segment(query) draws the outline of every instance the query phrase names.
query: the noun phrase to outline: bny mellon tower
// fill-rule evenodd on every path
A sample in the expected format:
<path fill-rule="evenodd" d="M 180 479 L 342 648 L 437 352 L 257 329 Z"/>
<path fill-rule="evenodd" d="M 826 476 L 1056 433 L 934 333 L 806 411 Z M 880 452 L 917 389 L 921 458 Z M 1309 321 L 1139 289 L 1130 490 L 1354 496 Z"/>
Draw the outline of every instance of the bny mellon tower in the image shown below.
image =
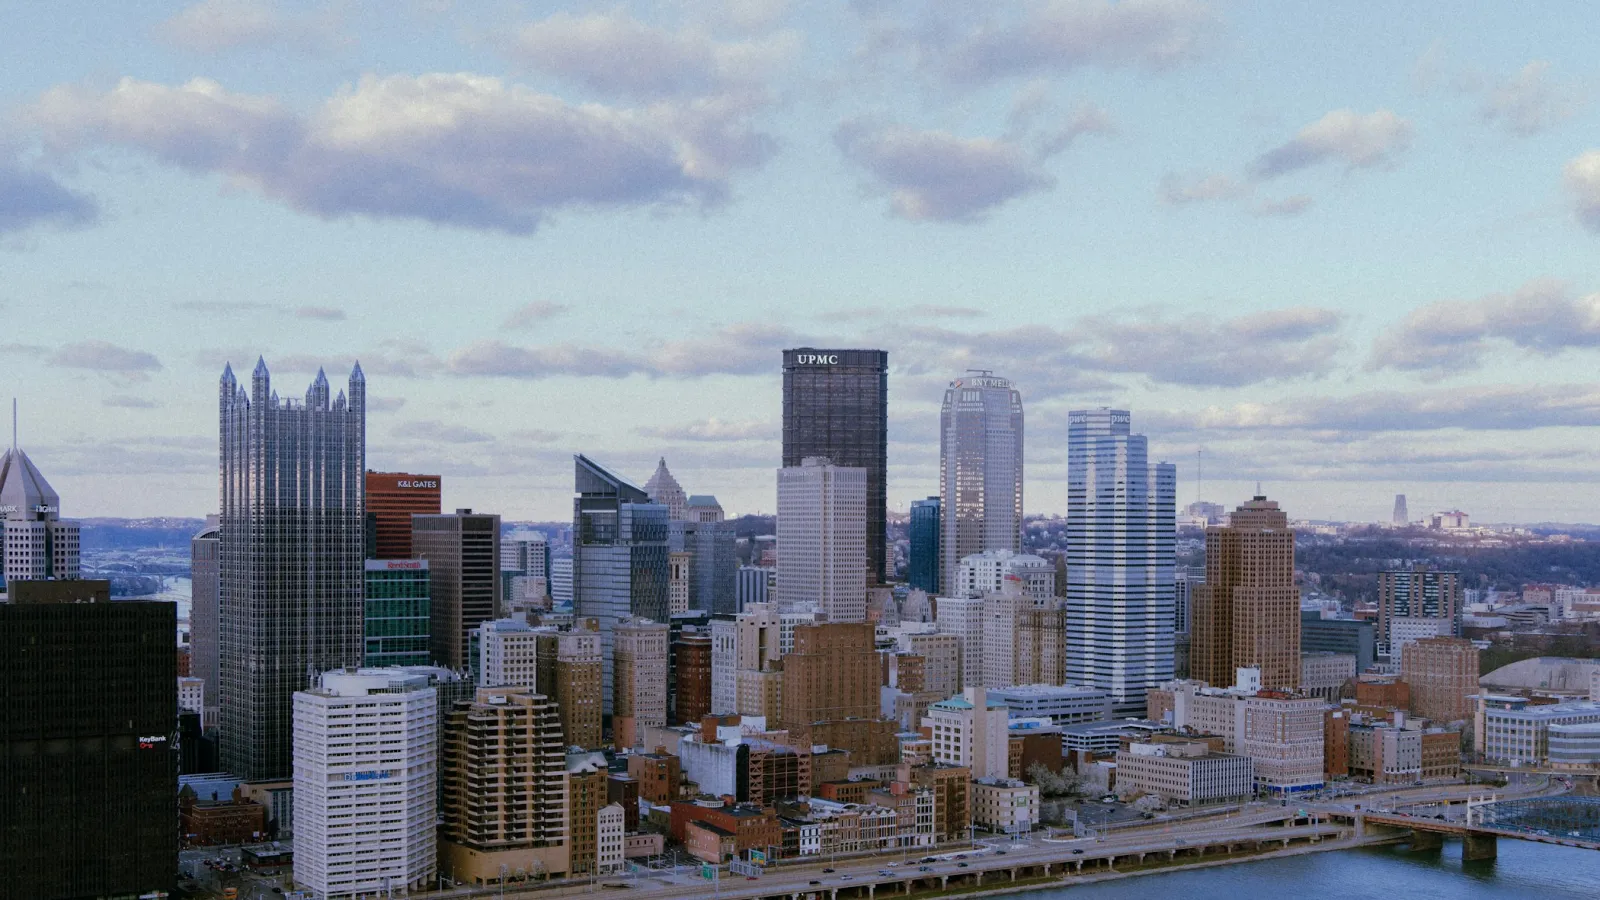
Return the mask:
<path fill-rule="evenodd" d="M 221 764 L 228 772 L 249 781 L 285 779 L 292 775 L 293 693 L 313 687 L 318 672 L 362 663 L 364 636 L 364 565 L 365 379 L 358 363 L 351 373 L 347 392 L 331 398 L 328 380 L 320 370 L 302 401 L 277 397 L 264 361 L 258 361 L 247 390 L 227 367 L 220 382 L 220 537 L 219 541 Z"/>

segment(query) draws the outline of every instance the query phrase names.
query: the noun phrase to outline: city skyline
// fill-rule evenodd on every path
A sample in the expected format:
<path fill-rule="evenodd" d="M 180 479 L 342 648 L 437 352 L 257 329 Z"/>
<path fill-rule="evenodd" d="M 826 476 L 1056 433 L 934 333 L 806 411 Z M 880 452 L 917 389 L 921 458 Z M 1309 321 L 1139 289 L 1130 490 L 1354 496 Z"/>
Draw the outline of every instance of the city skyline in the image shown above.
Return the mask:
<path fill-rule="evenodd" d="M 1515 4 L 1478 4 L 1444 19 L 1391 3 L 1345 21 L 1307 9 L 1184 1 L 1021 3 L 998 10 L 762 3 L 372 9 L 262 0 L 207 0 L 121 8 L 20 8 L 0 42 L 18 72 L 0 91 L 0 187 L 16 200 L 0 218 L 0 258 L 7 268 L 0 378 L 22 387 L 22 441 L 82 516 L 202 515 L 212 510 L 208 397 L 192 385 L 263 353 L 294 378 L 362 363 L 376 380 L 372 466 L 449 473 L 447 507 L 491 508 L 513 519 L 561 520 L 570 453 L 595 453 L 639 481 L 663 455 L 686 484 L 713 485 L 729 512 L 771 511 L 781 428 L 775 357 L 782 347 L 876 347 L 889 353 L 888 502 L 895 511 L 936 492 L 937 403 L 941 387 L 971 365 L 1006 372 L 1030 403 L 1028 513 L 1065 510 L 1065 411 L 1102 405 L 1135 409 L 1192 500 L 1194 451 L 1206 450 L 1207 499 L 1232 505 L 1259 479 L 1300 516 L 1378 521 L 1401 492 L 1419 514 L 1460 506 L 1481 521 L 1585 521 L 1600 495 L 1587 428 L 1600 422 L 1600 395 L 1577 374 L 1593 366 L 1600 271 L 1600 146 L 1586 5 L 1529 17 Z M 595 126 L 568 149 L 540 139 L 555 120 Z M 611 66 L 625 44 L 639 65 Z"/>

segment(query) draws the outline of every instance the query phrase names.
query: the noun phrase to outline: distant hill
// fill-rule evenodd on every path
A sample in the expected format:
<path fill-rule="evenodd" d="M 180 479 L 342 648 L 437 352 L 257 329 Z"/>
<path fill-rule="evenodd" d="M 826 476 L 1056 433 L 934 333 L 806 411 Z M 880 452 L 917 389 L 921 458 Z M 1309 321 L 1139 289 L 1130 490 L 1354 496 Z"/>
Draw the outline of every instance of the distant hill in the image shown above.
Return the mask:
<path fill-rule="evenodd" d="M 204 525 L 204 519 L 169 517 L 143 519 L 89 518 L 77 519 L 81 527 L 81 548 L 85 551 L 110 550 L 133 550 L 149 548 L 187 548 L 191 539 Z"/>

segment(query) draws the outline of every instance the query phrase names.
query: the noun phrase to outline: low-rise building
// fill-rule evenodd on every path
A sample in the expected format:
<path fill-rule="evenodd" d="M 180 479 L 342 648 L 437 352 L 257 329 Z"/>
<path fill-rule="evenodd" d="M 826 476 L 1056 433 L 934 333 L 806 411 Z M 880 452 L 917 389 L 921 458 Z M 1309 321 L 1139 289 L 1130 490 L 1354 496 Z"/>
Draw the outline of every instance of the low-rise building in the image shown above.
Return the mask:
<path fill-rule="evenodd" d="M 192 787 L 186 786 L 179 793 L 180 828 L 184 844 L 190 846 L 213 846 L 241 844 L 259 840 L 265 835 L 267 827 L 267 810 L 262 804 L 246 798 L 239 787 L 235 787 L 231 796 L 226 799 L 201 799 Z"/>
<path fill-rule="evenodd" d="M 1024 834 L 1032 830 L 1040 821 L 1040 791 L 1039 786 L 1008 778 L 980 778 L 973 781 L 971 789 L 973 823 L 992 832 L 1011 834 Z"/>
<path fill-rule="evenodd" d="M 1105 691 L 1096 687 L 1072 685 L 1028 684 L 992 689 L 988 691 L 989 700 L 1005 704 L 1011 718 L 1048 718 L 1059 725 L 1103 721 L 1111 718 L 1110 695 Z"/>
<path fill-rule="evenodd" d="M 1345 684 L 1357 675 L 1357 660 L 1355 654 L 1326 651 L 1316 651 L 1301 654 L 1301 670 L 1300 691 L 1329 703 L 1337 703 Z"/>
<path fill-rule="evenodd" d="M 1581 724 L 1553 724 L 1548 727 L 1548 763 L 1550 767 L 1562 769 L 1592 769 L 1600 767 L 1600 721 Z"/>
<path fill-rule="evenodd" d="M 1256 777 L 1250 757 L 1215 752 L 1203 741 L 1164 741 L 1134 743 L 1116 756 L 1116 790 L 1123 795 L 1145 794 L 1157 797 L 1171 805 L 1192 806 L 1231 801 L 1249 797 L 1254 793 Z"/>
<path fill-rule="evenodd" d="M 1513 765 L 1543 765 L 1549 758 L 1549 728 L 1555 725 L 1578 725 L 1600 722 L 1600 702 L 1587 700 L 1535 706 L 1523 698 L 1480 695 L 1476 717 L 1475 740 L 1480 743 L 1480 752 L 1490 760 Z"/>

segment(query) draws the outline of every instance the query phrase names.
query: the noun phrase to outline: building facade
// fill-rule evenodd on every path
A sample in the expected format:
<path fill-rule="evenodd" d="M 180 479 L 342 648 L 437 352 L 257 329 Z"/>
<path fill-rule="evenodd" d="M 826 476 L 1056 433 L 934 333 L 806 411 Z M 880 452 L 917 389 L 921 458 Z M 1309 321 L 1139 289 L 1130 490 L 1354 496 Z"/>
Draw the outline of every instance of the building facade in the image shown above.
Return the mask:
<path fill-rule="evenodd" d="M 1326 652 L 1348 654 L 1355 657 L 1358 674 L 1372 667 L 1376 660 L 1376 623 L 1369 621 L 1350 619 L 1326 619 L 1317 611 L 1301 611 L 1301 648 L 1304 653 Z"/>
<path fill-rule="evenodd" d="M 369 559 L 365 565 L 365 641 L 364 664 L 369 667 L 428 665 L 431 661 L 431 631 L 430 574 L 427 560 L 387 559 Z"/>
<path fill-rule="evenodd" d="M 428 562 L 430 574 L 431 651 L 437 664 L 460 671 L 470 666 L 469 642 L 471 633 L 483 622 L 494 619 L 503 606 L 500 566 L 500 516 L 459 509 L 452 514 L 412 516 L 412 548 L 418 559 Z"/>
<path fill-rule="evenodd" d="M 347 392 L 331 398 L 328 380 L 320 371 L 302 400 L 277 398 L 265 361 L 258 361 L 247 389 L 226 368 L 219 387 L 221 497 L 219 531 L 221 765 L 229 772 L 249 781 L 283 780 L 291 777 L 294 692 L 311 687 L 313 673 L 360 664 L 364 651 L 365 473 L 365 379 L 358 364 L 351 373 Z"/>
<path fill-rule="evenodd" d="M 668 683 L 669 625 L 642 618 L 630 618 L 619 621 L 614 627 L 614 687 L 612 724 L 615 745 L 622 748 L 638 747 L 646 728 L 666 726 L 668 717 Z"/>
<path fill-rule="evenodd" d="M 1007 709 L 1003 702 L 990 698 L 983 687 L 968 687 L 958 696 L 932 704 L 923 725 L 932 731 L 932 759 L 939 764 L 968 767 L 975 779 L 1006 779 L 1009 775 L 1009 742 Z"/>
<path fill-rule="evenodd" d="M 60 519 L 60 498 L 23 451 L 14 446 L 0 457 L 0 581 L 25 580 L 76 579 L 80 577 L 80 526 L 76 522 Z"/>
<path fill-rule="evenodd" d="M 783 351 L 783 406 L 782 466 L 799 467 L 807 457 L 827 457 L 837 466 L 866 469 L 865 558 L 870 581 L 877 582 L 886 577 L 887 494 L 886 485 L 888 387 L 887 352 L 878 350 L 796 348 Z"/>
<path fill-rule="evenodd" d="M 1379 654 L 1388 655 L 1391 651 L 1393 624 L 1396 619 L 1432 619 L 1440 622 L 1444 628 L 1435 633 L 1458 636 L 1462 605 L 1460 572 L 1431 571 L 1419 566 L 1410 570 L 1381 572 L 1378 577 L 1378 616 L 1376 636 Z"/>
<path fill-rule="evenodd" d="M 566 759 L 560 722 L 554 702 L 526 687 L 479 688 L 473 700 L 457 702 L 447 714 L 440 769 L 443 786 L 440 869 L 457 882 L 482 885 L 499 879 L 502 869 L 532 877 L 561 875 L 568 871 L 566 787 Z"/>
<path fill-rule="evenodd" d="M 1146 437 L 1132 433 L 1129 412 L 1102 408 L 1068 413 L 1068 549 L 1066 560 L 1068 626 L 1067 681 L 1107 689 L 1117 715 L 1142 715 L 1147 690 L 1173 678 L 1173 602 L 1176 468 L 1168 463 L 1149 464 Z"/>
<path fill-rule="evenodd" d="M 807 457 L 797 466 L 781 468 L 777 474 L 778 514 L 777 600 L 781 610 L 816 603 L 831 622 L 865 622 L 868 564 L 866 536 L 868 501 L 867 470 L 836 465 L 828 458 Z"/>
<path fill-rule="evenodd" d="M 220 659 L 219 528 L 216 516 L 208 516 L 207 524 L 191 539 L 191 602 L 190 619 L 191 673 L 204 681 L 205 708 L 202 718 L 209 730 L 220 716 Z"/>
<path fill-rule="evenodd" d="M 575 614 L 598 622 L 602 653 L 602 697 L 609 713 L 613 695 L 614 627 L 618 621 L 638 615 L 662 623 L 670 618 L 669 507 L 650 501 L 646 492 L 579 454 L 575 459 L 573 590 Z"/>
<path fill-rule="evenodd" d="M 1052 601 L 1056 596 L 1056 571 L 1053 563 L 1036 555 L 1016 553 L 1010 550 L 991 550 L 966 556 L 958 562 L 954 580 L 947 583 L 949 593 L 954 596 L 967 597 L 981 597 L 1002 591 L 1009 577 L 1019 580 L 1025 595 L 1040 603 Z"/>
<path fill-rule="evenodd" d="M 173 738 L 178 722 L 173 645 L 176 623 L 175 604 L 155 602 L 21 602 L 14 594 L 10 603 L 0 603 L 0 651 L 7 673 L 0 685 L 0 874 L 0 900 L 62 900 L 174 890 L 178 859 L 178 751 Z"/>
<path fill-rule="evenodd" d="M 1110 697 L 1103 689 L 1073 685 L 1025 684 L 988 690 L 988 697 L 1005 705 L 1011 718 L 1047 718 L 1058 725 L 1103 721 L 1111 719 Z"/>
<path fill-rule="evenodd" d="M 930 497 L 924 500 L 916 500 L 911 502 L 908 529 L 908 556 L 906 581 L 914 589 L 921 590 L 931 595 L 940 594 L 940 545 L 942 532 L 941 515 L 941 498 Z"/>
<path fill-rule="evenodd" d="M 398 669 L 353 669 L 323 673 L 317 688 L 294 694 L 294 807 L 295 839 L 294 878 L 323 898 L 366 896 L 390 889 L 423 889 L 434 881 L 437 858 L 435 823 L 438 798 L 439 714 L 436 691 L 425 676 Z"/>
<path fill-rule="evenodd" d="M 1242 800 L 1254 795 L 1255 781 L 1252 761 L 1249 757 L 1211 751 L 1206 743 L 1196 742 L 1132 742 L 1126 750 L 1117 752 L 1117 789 L 1124 794 L 1141 793 L 1157 797 L 1172 805 L 1193 806 Z"/>
<path fill-rule="evenodd" d="M 1190 677 L 1218 686 L 1231 685 L 1238 667 L 1260 668 L 1262 684 L 1272 689 L 1295 690 L 1300 678 L 1300 594 L 1294 582 L 1294 533 L 1277 503 L 1258 495 L 1235 509 L 1227 526 L 1206 527 L 1206 582 L 1195 589 L 1191 630 Z"/>
<path fill-rule="evenodd" d="M 1410 713 L 1442 724 L 1470 719 L 1473 714 L 1472 696 L 1479 692 L 1479 649 L 1470 641 L 1458 638 L 1440 636 L 1416 640 L 1407 646 L 1401 660 L 1401 679 L 1410 686 Z"/>
<path fill-rule="evenodd" d="M 411 545 L 413 515 L 437 515 L 441 513 L 441 477 L 437 475 L 423 475 L 408 473 L 378 472 L 368 470 L 365 475 L 366 508 L 372 559 L 411 559 L 414 552 Z"/>
<path fill-rule="evenodd" d="M 1009 381 L 986 371 L 976 371 L 951 383 L 945 394 L 941 412 L 940 528 L 941 576 L 945 585 L 957 584 L 958 568 L 965 557 L 991 550 L 1021 551 L 1023 505 L 1023 412 L 1020 394 Z"/>

